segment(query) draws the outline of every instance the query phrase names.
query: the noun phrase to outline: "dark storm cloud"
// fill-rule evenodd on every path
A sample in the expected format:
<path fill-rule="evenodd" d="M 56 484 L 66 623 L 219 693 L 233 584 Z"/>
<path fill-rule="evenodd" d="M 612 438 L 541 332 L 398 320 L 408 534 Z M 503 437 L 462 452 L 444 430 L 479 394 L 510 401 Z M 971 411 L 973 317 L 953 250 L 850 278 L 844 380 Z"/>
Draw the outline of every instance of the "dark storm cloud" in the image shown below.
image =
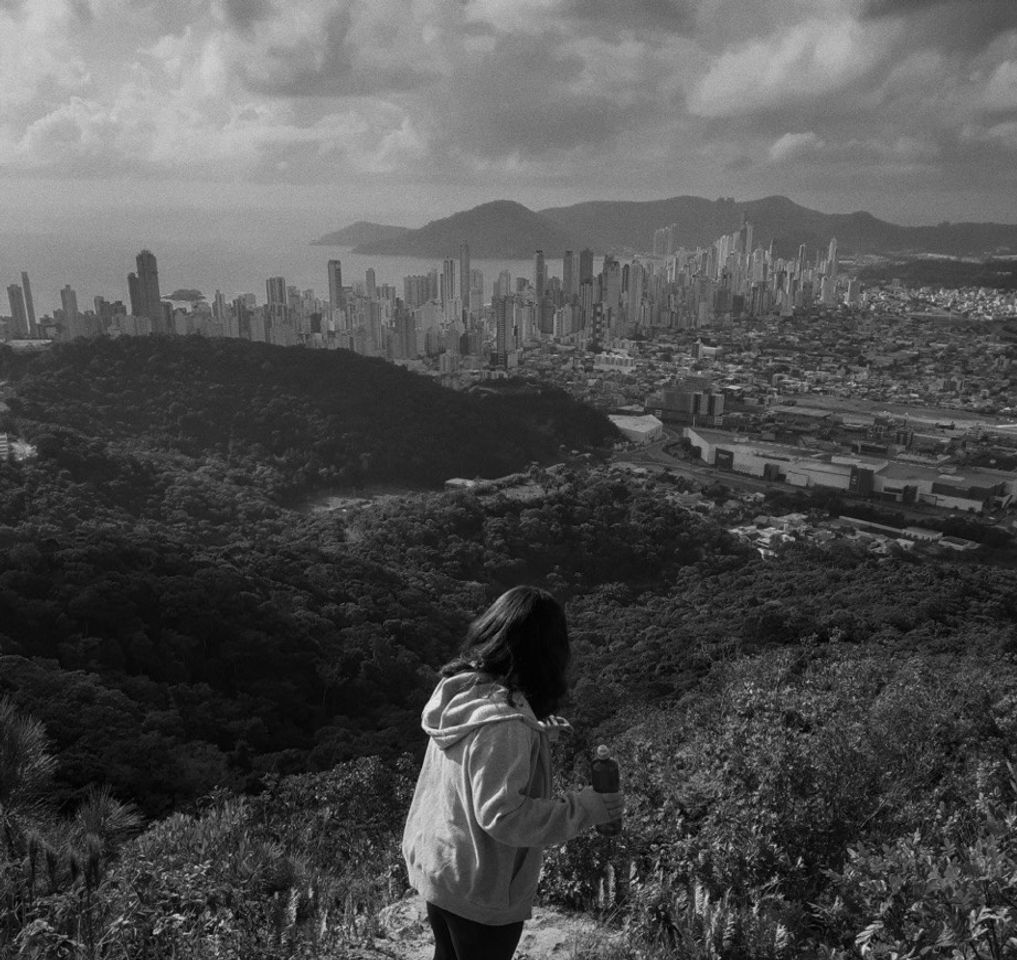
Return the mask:
<path fill-rule="evenodd" d="M 695 24 L 695 6 L 692 0 L 632 0 L 622 3 L 617 0 L 567 0 L 562 12 L 566 17 L 590 26 L 611 26 L 618 29 L 643 30 L 657 30 L 686 35 L 691 33 Z"/>
<path fill-rule="evenodd" d="M 557 43 L 549 38 L 506 37 L 481 61 L 456 72 L 448 100 L 436 107 L 443 116 L 438 121 L 465 153 L 496 160 L 514 154 L 530 159 L 587 144 L 602 144 L 613 136 L 619 124 L 619 108 L 604 95 L 571 89 L 585 68 L 581 57 L 564 53 Z"/>
<path fill-rule="evenodd" d="M 68 0 L 68 6 L 76 18 L 83 23 L 92 23 L 94 19 L 93 10 L 88 0 Z"/>
<path fill-rule="evenodd" d="M 315 37 L 284 37 L 258 47 L 258 55 L 240 66 L 246 88 L 256 93 L 283 97 L 362 96 L 395 91 L 410 91 L 433 79 L 434 75 L 418 62 L 391 55 L 391 51 L 381 51 L 373 55 L 360 44 L 349 41 L 353 18 L 349 6 L 335 8 L 323 21 Z M 257 22 L 249 19 L 248 30 Z M 234 5 L 240 5 L 240 0 L 233 0 Z"/>
<path fill-rule="evenodd" d="M 497 32 L 493 26 L 483 21 L 465 21 L 461 26 L 461 32 L 463 36 L 470 37 L 495 36 Z"/>
<path fill-rule="evenodd" d="M 954 0 L 867 0 L 863 8 L 863 14 L 867 16 L 881 16 L 912 12 L 919 10 L 923 11 L 949 4 Z M 965 0 L 970 5 L 973 0 Z"/>
<path fill-rule="evenodd" d="M 248 33 L 256 23 L 270 16 L 272 12 L 272 8 L 268 0 L 222 0 L 221 7 L 227 25 L 244 34 Z"/>
<path fill-rule="evenodd" d="M 912 20 L 917 42 L 925 41 L 945 49 L 977 50 L 985 47 L 1001 34 L 1017 29 L 1017 0 L 867 0 L 863 9 L 863 18 L 903 17 Z"/>

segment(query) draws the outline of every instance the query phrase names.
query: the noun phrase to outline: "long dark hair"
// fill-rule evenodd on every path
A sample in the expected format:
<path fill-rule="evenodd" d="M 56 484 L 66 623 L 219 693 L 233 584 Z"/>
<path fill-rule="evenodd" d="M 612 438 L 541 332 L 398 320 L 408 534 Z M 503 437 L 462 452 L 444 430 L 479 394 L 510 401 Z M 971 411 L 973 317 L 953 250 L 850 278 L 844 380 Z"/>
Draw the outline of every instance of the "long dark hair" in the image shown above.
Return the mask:
<path fill-rule="evenodd" d="M 566 674 L 570 653 L 565 613 L 557 600 L 546 590 L 530 586 L 517 586 L 502 594 L 468 628 L 466 639 L 458 656 L 441 669 L 442 677 L 472 670 L 485 674 L 508 688 L 511 694 L 522 692 L 539 720 L 555 712 L 567 690 Z"/>

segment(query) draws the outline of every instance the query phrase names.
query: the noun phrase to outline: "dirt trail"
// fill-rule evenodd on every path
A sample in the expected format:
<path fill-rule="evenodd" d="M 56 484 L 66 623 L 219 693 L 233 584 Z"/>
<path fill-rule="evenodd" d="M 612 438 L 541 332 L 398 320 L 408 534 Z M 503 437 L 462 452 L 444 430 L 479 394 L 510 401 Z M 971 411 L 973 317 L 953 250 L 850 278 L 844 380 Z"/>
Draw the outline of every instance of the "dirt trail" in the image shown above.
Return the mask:
<path fill-rule="evenodd" d="M 514 960 L 576 960 L 596 954 L 596 947 L 618 937 L 618 933 L 587 917 L 568 915 L 552 909 L 535 907 L 533 917 L 525 924 L 522 937 Z M 376 939 L 371 947 L 363 947 L 351 953 L 350 960 L 432 960 L 433 945 L 423 900 L 417 896 L 412 895 L 380 911 L 379 919 L 382 935 Z"/>

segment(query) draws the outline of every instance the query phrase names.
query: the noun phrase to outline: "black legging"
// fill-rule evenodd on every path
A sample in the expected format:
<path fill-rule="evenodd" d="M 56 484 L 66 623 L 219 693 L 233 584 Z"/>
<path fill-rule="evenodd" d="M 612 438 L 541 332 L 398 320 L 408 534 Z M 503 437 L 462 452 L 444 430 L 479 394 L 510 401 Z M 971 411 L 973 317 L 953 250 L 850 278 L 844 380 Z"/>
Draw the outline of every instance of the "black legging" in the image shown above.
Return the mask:
<path fill-rule="evenodd" d="M 432 903 L 427 902 L 427 915 L 434 934 L 435 942 L 434 960 L 510 960 L 520 939 L 523 927 L 523 921 L 502 925 L 492 926 L 469 920 L 438 907 Z"/>

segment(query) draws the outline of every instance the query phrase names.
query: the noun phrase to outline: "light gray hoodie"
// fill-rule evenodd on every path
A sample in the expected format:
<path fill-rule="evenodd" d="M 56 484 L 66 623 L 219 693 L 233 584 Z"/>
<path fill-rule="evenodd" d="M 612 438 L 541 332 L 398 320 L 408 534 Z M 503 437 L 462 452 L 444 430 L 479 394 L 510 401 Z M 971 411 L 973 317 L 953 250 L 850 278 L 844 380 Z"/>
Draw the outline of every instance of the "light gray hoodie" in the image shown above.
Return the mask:
<path fill-rule="evenodd" d="M 506 688 L 477 673 L 463 673 L 441 680 L 423 711 L 421 725 L 430 738 L 405 827 L 402 846 L 411 884 L 427 901 L 465 918 L 490 925 L 506 924 L 529 918 L 545 846 L 566 841 L 583 830 L 611 819 L 603 800 L 590 788 L 551 800 L 551 767 L 547 733 L 521 694 L 510 701 Z"/>

